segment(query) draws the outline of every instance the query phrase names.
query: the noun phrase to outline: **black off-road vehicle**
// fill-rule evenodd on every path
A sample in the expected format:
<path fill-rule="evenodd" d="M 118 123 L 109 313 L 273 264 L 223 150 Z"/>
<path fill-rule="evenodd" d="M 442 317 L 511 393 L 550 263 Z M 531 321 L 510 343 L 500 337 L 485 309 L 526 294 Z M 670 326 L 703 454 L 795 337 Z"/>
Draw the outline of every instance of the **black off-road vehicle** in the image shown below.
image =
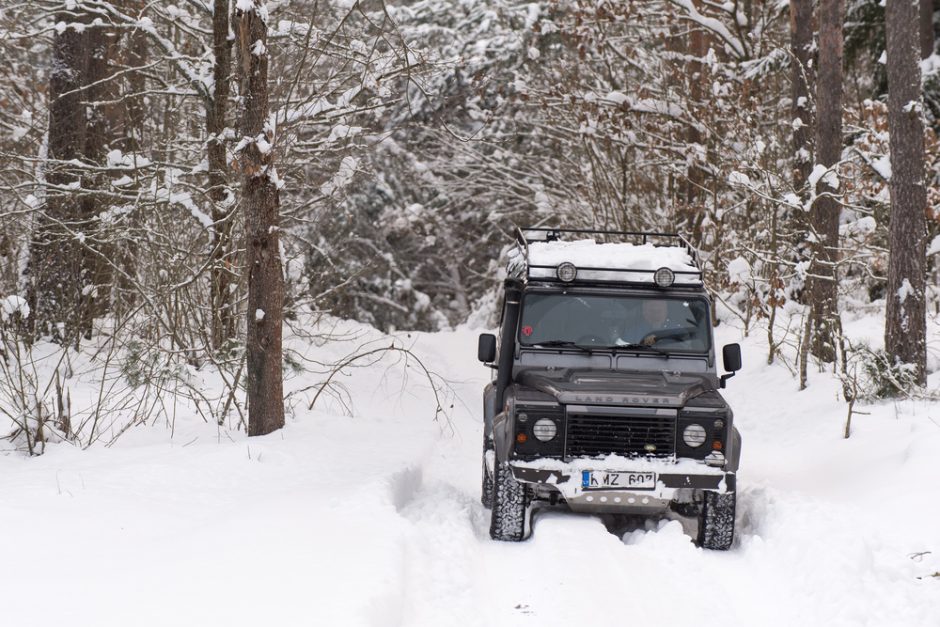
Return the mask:
<path fill-rule="evenodd" d="M 742 364 L 738 344 L 723 346 L 723 365 L 728 374 L 718 376 L 710 306 L 694 251 L 680 235 L 533 228 L 519 231 L 519 246 L 511 252 L 504 292 L 499 344 L 492 333 L 479 336 L 478 358 L 497 372 L 484 394 L 483 504 L 492 509 L 490 536 L 496 540 L 521 541 L 530 534 L 533 507 L 564 506 L 575 512 L 661 515 L 665 513 L 698 521 L 697 542 L 706 549 L 729 549 L 734 535 L 735 480 L 742 443 L 730 408 L 718 391 Z"/>

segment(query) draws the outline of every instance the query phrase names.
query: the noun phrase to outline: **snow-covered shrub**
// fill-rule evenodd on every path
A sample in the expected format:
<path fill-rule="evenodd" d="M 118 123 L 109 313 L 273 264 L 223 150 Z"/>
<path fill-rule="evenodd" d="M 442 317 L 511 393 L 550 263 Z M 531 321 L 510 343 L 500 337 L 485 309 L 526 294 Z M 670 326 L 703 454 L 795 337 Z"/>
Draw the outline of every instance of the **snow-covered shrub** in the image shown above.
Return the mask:
<path fill-rule="evenodd" d="M 849 401 L 854 394 L 858 400 L 871 401 L 897 397 L 919 396 L 923 393 L 916 384 L 916 370 L 911 364 L 893 363 L 883 349 L 872 349 L 866 342 L 847 346 L 843 357 L 846 363 L 842 369 L 843 386 L 852 392 L 845 393 Z"/>

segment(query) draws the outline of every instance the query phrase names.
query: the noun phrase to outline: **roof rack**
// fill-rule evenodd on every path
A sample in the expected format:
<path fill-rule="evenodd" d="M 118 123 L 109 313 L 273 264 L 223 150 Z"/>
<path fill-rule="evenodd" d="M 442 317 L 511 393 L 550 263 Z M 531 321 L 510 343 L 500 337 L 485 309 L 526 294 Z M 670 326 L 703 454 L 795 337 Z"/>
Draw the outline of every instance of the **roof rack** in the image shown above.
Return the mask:
<path fill-rule="evenodd" d="M 562 281 L 558 275 L 558 268 L 566 263 L 560 262 L 549 265 L 531 263 L 529 244 L 554 242 L 567 240 L 566 235 L 587 235 L 606 240 L 597 245 L 617 243 L 639 245 L 651 245 L 656 248 L 682 248 L 692 264 L 682 263 L 683 268 L 669 268 L 674 277 L 673 285 L 677 287 L 697 287 L 703 285 L 703 276 L 697 253 L 687 239 L 676 233 L 637 231 L 622 231 L 587 229 L 572 229 L 552 227 L 517 227 L 516 234 L 521 255 L 510 256 L 509 273 L 510 278 L 553 282 L 604 283 L 617 283 L 646 286 L 656 285 L 655 276 L 659 269 L 671 265 L 667 263 L 660 267 L 596 267 L 592 265 L 577 266 L 576 279 Z M 690 266 L 695 269 L 686 269 Z"/>

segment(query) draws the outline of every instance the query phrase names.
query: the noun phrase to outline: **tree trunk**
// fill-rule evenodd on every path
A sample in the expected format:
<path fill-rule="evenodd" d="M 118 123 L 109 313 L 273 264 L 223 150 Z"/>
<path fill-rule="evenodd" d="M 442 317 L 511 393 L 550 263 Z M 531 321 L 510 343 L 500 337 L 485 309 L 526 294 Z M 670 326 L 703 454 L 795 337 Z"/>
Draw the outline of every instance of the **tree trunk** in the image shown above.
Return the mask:
<path fill-rule="evenodd" d="M 687 34 L 685 77 L 689 95 L 688 104 L 689 108 L 700 107 L 705 100 L 706 67 L 702 60 L 707 53 L 709 41 L 705 31 L 699 28 L 691 28 Z M 685 209 L 686 213 L 684 229 L 695 245 L 700 245 L 702 240 L 702 225 L 706 214 L 703 199 L 706 193 L 706 172 L 696 159 L 688 165 L 685 183 Z M 688 146 L 701 145 L 703 140 L 702 134 L 695 125 L 689 125 L 686 131 L 686 142 Z M 693 6 L 701 10 L 701 0 L 693 0 Z"/>
<path fill-rule="evenodd" d="M 813 37 L 813 0 L 791 0 L 790 7 L 791 65 L 791 112 L 793 128 L 793 144 L 794 164 L 792 173 L 794 189 L 802 195 L 812 169 L 812 146 L 811 142 L 812 120 L 812 108 L 810 100 L 810 90 L 813 83 L 813 69 L 811 64 Z"/>
<path fill-rule="evenodd" d="M 123 121 L 123 126 L 113 139 L 114 147 L 126 154 L 139 154 L 145 145 L 144 132 L 148 108 L 144 93 L 147 88 L 147 76 L 142 69 L 146 63 L 149 55 L 147 34 L 143 30 L 133 29 L 125 35 L 120 53 L 121 63 L 127 70 L 123 96 L 112 108 L 120 110 L 116 113 Z M 113 273 L 114 279 L 111 302 L 113 315 L 119 320 L 133 309 L 138 297 L 133 282 L 138 267 L 136 246 L 131 242 L 128 228 L 124 228 L 115 236 L 116 244 L 112 260 L 122 271 Z M 136 0 L 130 6 L 130 10 L 142 10 L 143 2 Z M 133 188 L 140 189 L 136 183 Z"/>
<path fill-rule="evenodd" d="M 934 39 L 933 16 L 934 11 L 933 0 L 920 0 L 919 19 L 920 53 L 920 58 L 925 59 L 931 56 L 934 51 Z"/>
<path fill-rule="evenodd" d="M 88 125 L 81 88 L 85 84 L 88 65 L 89 29 L 69 27 L 55 33 L 53 41 L 53 59 L 49 82 L 48 158 L 46 165 L 46 202 L 38 218 L 30 245 L 28 302 L 30 307 L 30 327 L 35 335 L 49 334 L 65 344 L 77 339 L 84 319 L 82 289 L 86 277 L 81 241 L 74 235 L 81 231 L 82 201 L 74 187 L 82 187 L 82 170 L 74 165 L 83 156 Z M 55 22 L 69 24 L 89 21 L 79 10 L 69 10 L 63 6 L 55 15 Z"/>
<path fill-rule="evenodd" d="M 837 196 L 839 190 L 829 185 L 829 176 L 823 176 L 816 185 L 816 198 L 812 210 L 812 225 L 816 236 L 815 253 L 811 267 L 811 293 L 814 336 L 811 348 L 813 355 L 822 360 L 831 362 L 835 360 L 834 320 L 837 315 L 837 287 L 835 263 L 838 257 L 840 204 Z M 841 125 L 842 121 L 842 93 L 843 27 L 845 12 L 845 0 L 821 0 L 819 7 L 819 55 L 816 97 L 816 163 L 834 171 L 841 157 L 842 145 Z"/>
<path fill-rule="evenodd" d="M 93 26 L 86 31 L 88 60 L 82 99 L 87 112 L 87 123 L 83 153 L 84 160 L 91 165 L 105 164 L 107 152 L 122 145 L 127 119 L 125 108 L 119 104 L 121 100 L 120 81 L 114 76 L 121 59 L 121 35 L 118 30 L 102 26 Z M 110 310 L 113 269 L 111 265 L 121 247 L 114 241 L 114 234 L 95 220 L 95 216 L 106 211 L 113 203 L 109 196 L 97 192 L 108 187 L 108 176 L 104 170 L 95 170 L 83 177 L 82 215 L 86 244 L 83 248 L 83 268 L 87 275 L 82 293 L 82 332 L 90 335 L 93 317 L 105 315 Z"/>
<path fill-rule="evenodd" d="M 245 210 L 248 283 L 247 357 L 247 390 L 249 414 L 249 435 L 264 435 L 282 427 L 284 423 L 282 384 L 282 313 L 284 290 L 279 248 L 278 215 L 279 201 L 273 161 L 274 130 L 268 122 L 268 89 L 267 84 L 268 56 L 266 46 L 266 10 L 263 0 L 253 0 L 251 8 L 234 10 L 234 22 L 237 39 L 239 94 L 241 98 L 240 148 L 236 157 L 243 177 L 242 200 Z"/>
<path fill-rule="evenodd" d="M 234 199 L 228 185 L 225 141 L 223 136 L 226 126 L 227 107 L 230 93 L 231 55 L 231 42 L 228 38 L 230 24 L 228 8 L 230 0 L 214 0 L 213 17 L 213 51 L 214 55 L 213 78 L 214 89 L 206 104 L 206 120 L 209 197 L 212 202 L 212 214 L 215 236 L 210 265 L 211 297 L 211 346 L 217 352 L 236 334 L 235 290 L 237 279 L 234 269 L 236 253 L 232 237 L 235 207 Z"/>
<path fill-rule="evenodd" d="M 926 384 L 925 270 L 926 194 L 924 163 L 924 135 L 922 115 L 921 84 L 917 30 L 917 5 L 909 1 L 892 0 L 887 3 L 886 10 L 889 139 L 892 174 L 889 186 L 892 205 L 889 242 L 890 252 L 888 274 L 885 344 L 887 354 L 892 361 L 912 365 L 917 383 Z"/>

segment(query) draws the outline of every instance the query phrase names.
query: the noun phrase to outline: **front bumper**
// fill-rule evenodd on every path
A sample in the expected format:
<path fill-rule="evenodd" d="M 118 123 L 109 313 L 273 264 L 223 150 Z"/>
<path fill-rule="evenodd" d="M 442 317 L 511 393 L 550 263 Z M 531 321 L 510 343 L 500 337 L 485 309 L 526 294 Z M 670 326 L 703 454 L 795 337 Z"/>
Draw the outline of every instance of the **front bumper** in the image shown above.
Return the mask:
<path fill-rule="evenodd" d="M 606 459 L 581 459 L 564 462 L 557 460 L 522 461 L 510 462 L 510 467 L 516 480 L 533 485 L 542 493 L 557 492 L 573 511 L 592 512 L 653 513 L 665 511 L 674 502 L 691 502 L 697 492 L 710 491 L 722 493 L 735 490 L 735 474 L 688 460 L 677 462 L 653 460 L 629 460 L 613 456 Z M 583 488 L 582 478 L 585 471 L 620 472 L 654 472 L 656 476 L 655 487 L 647 489 Z"/>

